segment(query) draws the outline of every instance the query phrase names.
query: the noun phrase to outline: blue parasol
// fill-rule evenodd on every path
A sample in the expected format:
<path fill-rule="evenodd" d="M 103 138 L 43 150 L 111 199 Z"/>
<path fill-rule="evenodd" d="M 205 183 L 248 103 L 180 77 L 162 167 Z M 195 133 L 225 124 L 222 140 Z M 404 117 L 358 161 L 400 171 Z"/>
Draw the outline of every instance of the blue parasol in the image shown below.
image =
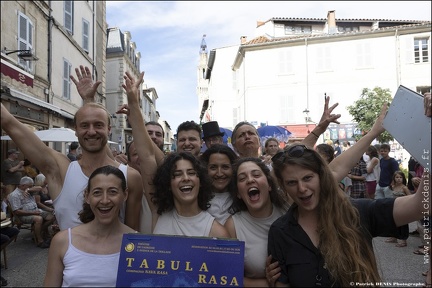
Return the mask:
<path fill-rule="evenodd" d="M 265 142 L 268 138 L 275 138 L 280 142 L 287 142 L 289 137 L 292 133 L 286 129 L 280 126 L 275 126 L 269 125 L 271 126 L 264 126 L 257 129 L 258 132 L 261 140 L 262 145 L 264 146 Z"/>

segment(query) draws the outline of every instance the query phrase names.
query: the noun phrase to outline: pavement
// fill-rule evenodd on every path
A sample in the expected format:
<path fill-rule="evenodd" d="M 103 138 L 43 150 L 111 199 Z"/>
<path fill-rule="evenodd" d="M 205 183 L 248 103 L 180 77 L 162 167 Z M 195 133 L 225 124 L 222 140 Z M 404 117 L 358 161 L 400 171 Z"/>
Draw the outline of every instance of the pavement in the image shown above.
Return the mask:
<path fill-rule="evenodd" d="M 396 247 L 394 243 L 385 243 L 385 237 L 378 237 L 373 240 L 375 253 L 382 278 L 381 287 L 420 287 L 424 284 L 425 278 L 421 273 L 428 270 L 430 266 L 430 258 L 412 253 L 421 243 L 420 237 L 410 236 L 407 247 L 400 248 Z M 1 274 L 8 282 L 8 287 L 42 287 L 46 271 L 48 252 L 49 249 L 42 249 L 36 246 L 31 237 L 30 231 L 23 228 L 17 238 L 17 241 L 10 244 L 7 249 L 8 269 L 4 269 L 3 254 L 1 258 L 2 265 Z M 354 283 L 352 287 L 368 286 L 367 283 Z M 416 223 L 410 223 L 410 232 L 416 228 Z"/>

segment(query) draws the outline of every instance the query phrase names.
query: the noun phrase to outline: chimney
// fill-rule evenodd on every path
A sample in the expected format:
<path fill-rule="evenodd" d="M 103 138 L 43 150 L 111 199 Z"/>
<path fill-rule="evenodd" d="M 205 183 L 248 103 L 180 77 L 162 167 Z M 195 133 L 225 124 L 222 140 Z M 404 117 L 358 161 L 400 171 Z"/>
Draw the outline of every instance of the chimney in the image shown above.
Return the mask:
<path fill-rule="evenodd" d="M 243 44 L 247 42 L 247 36 L 242 36 L 240 37 L 241 43 L 242 44 Z"/>
<path fill-rule="evenodd" d="M 328 10 L 327 18 L 328 34 L 335 34 L 337 31 L 335 16 L 335 11 L 333 10 L 329 11 Z"/>

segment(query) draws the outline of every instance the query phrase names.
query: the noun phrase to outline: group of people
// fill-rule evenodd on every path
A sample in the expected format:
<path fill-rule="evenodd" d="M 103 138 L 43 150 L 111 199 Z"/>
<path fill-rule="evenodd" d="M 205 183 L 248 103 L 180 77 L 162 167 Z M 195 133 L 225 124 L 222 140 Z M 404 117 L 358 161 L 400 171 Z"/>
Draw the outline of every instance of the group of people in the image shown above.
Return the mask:
<path fill-rule="evenodd" d="M 244 286 L 264 286 L 288 284 L 292 286 L 337 285 L 347 286 L 351 282 L 379 281 L 379 275 L 371 244 L 372 236 L 396 236 L 398 227 L 422 218 L 421 194 L 417 193 L 406 197 L 371 200 L 357 200 L 348 197 L 337 185 L 348 173 L 378 135 L 384 131 L 382 124 L 386 111 L 385 106 L 370 132 L 349 149 L 331 161 L 324 160 L 312 147 L 331 122 L 338 123 L 339 114 L 331 114 L 337 104 L 330 107 L 327 96 L 322 118 L 314 130 L 301 143 L 288 146 L 282 151 L 276 150 L 269 161 L 260 158 L 260 139 L 256 128 L 248 122 L 238 122 L 232 133 L 233 150 L 221 142 L 221 134 L 202 137 L 202 127 L 193 121 L 184 121 L 177 129 L 177 152 L 164 156 L 160 143 L 159 126 L 145 123 L 139 107 L 139 90 L 144 74 L 136 80 L 126 71 L 123 86 L 129 102 L 116 112 L 126 114 L 132 128 L 133 142 L 128 145 L 127 157 L 113 157 L 107 145 L 110 123 L 109 112 L 102 106 L 92 101 L 99 82 L 94 83 L 88 67 L 75 68 L 77 79 L 71 77 L 85 103 L 75 114 L 75 128 L 82 153 L 81 159 L 72 162 L 64 155 L 46 146 L 1 105 L 1 125 L 15 143 L 46 176 L 61 231 L 52 240 L 44 286 L 85 286 L 92 285 L 115 286 L 120 248 L 123 233 L 135 233 L 234 238 L 245 242 L 245 261 Z M 419 186 L 420 192 L 429 174 L 425 173 Z M 208 149 L 201 155 L 200 151 L 204 140 Z"/>

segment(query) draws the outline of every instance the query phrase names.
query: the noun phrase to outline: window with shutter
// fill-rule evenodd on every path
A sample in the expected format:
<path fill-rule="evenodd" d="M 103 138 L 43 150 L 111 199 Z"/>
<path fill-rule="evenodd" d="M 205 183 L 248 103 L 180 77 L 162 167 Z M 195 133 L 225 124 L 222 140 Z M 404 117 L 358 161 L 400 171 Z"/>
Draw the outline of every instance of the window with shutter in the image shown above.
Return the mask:
<path fill-rule="evenodd" d="M 428 55 L 428 38 L 417 38 L 419 39 L 414 39 L 414 57 L 415 63 L 424 63 L 429 62 Z"/>
<path fill-rule="evenodd" d="M 88 21 L 84 19 L 83 18 L 82 29 L 83 29 L 82 33 L 83 41 L 82 45 L 83 49 L 87 52 L 89 52 L 89 27 L 90 25 Z"/>
<path fill-rule="evenodd" d="M 64 1 L 64 26 L 67 31 L 72 34 L 73 34 L 73 1 Z"/>
<path fill-rule="evenodd" d="M 70 78 L 71 70 L 71 64 L 65 59 L 63 59 L 63 91 L 62 96 L 66 99 L 70 100 L 71 82 Z"/>
<path fill-rule="evenodd" d="M 33 46 L 33 25 L 30 19 L 23 13 L 19 12 L 18 15 L 18 50 L 32 50 Z M 26 61 L 18 57 L 18 62 L 26 71 L 33 72 L 33 65 L 32 61 Z"/>

